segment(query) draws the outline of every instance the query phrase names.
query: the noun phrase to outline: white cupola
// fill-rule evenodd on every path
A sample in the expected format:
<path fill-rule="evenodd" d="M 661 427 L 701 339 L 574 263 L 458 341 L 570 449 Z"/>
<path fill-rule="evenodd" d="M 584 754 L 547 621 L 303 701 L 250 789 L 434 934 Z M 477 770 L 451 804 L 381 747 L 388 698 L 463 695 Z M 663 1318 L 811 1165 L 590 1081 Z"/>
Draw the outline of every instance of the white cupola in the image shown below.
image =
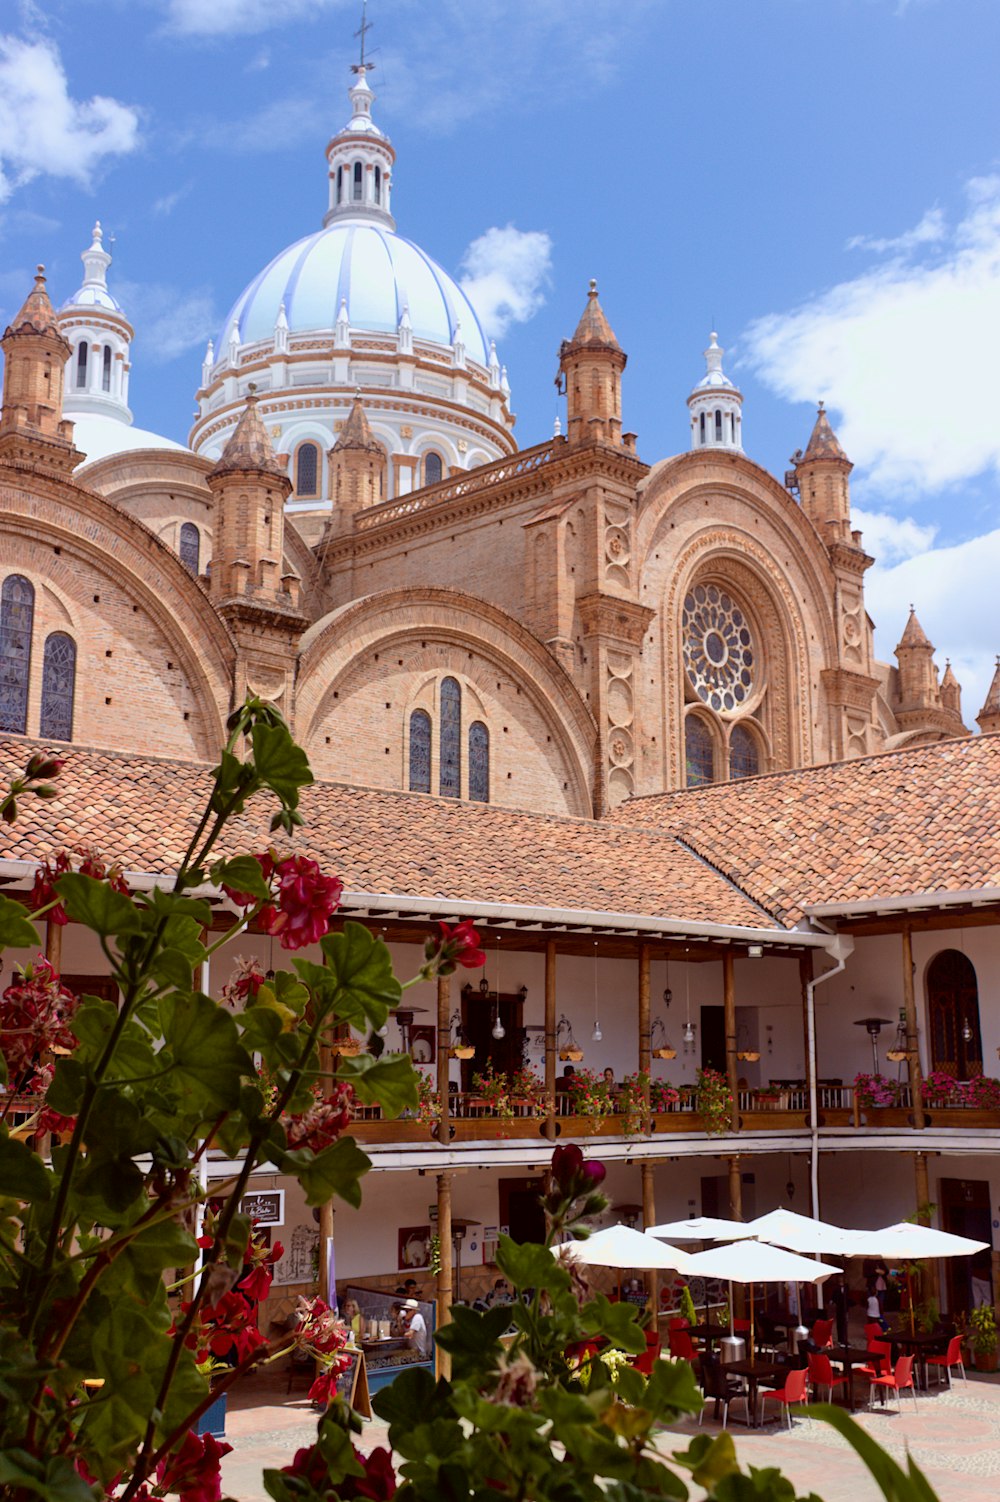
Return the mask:
<path fill-rule="evenodd" d="M 375 96 L 367 82 L 367 75 L 373 65 L 362 62 L 351 67 L 357 79 L 349 91 L 353 115 L 345 128 L 332 138 L 326 150 L 329 176 L 329 207 L 323 221 L 325 227 L 338 221 L 353 220 L 382 225 L 395 230 L 395 222 L 390 212 L 391 177 L 396 154 L 384 133 L 375 125 L 371 113 Z"/>
<path fill-rule="evenodd" d="M 742 394 L 722 369 L 723 349 L 719 346 L 716 332 L 712 330 L 708 347 L 704 352 L 706 363 L 706 374 L 696 385 L 687 400 L 691 416 L 691 449 L 719 448 L 742 452 Z"/>
<path fill-rule="evenodd" d="M 132 414 L 128 406 L 128 391 L 130 364 L 130 343 L 134 331 L 107 285 L 107 270 L 113 258 L 103 245 L 103 232 L 99 220 L 94 226 L 91 245 L 81 254 L 85 273 L 83 282 L 74 295 L 62 304 L 58 315 L 60 327 L 73 349 L 66 370 L 64 410 L 68 413 L 95 413 L 114 418 L 127 424 L 132 423 Z"/>

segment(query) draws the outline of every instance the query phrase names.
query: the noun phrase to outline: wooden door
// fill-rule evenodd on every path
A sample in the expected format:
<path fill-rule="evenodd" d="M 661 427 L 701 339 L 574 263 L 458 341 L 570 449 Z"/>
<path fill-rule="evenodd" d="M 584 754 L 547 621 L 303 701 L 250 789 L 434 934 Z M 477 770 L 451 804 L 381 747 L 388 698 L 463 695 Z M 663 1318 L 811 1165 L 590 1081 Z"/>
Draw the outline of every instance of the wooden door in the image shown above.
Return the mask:
<path fill-rule="evenodd" d="M 981 1075 L 983 1071 L 977 980 L 975 969 L 963 952 L 948 948 L 936 955 L 929 965 L 926 978 L 928 1015 L 933 1067 L 965 1080 Z"/>
<path fill-rule="evenodd" d="M 939 1183 L 942 1228 L 949 1232 L 992 1244 L 990 1187 L 988 1181 L 942 1178 Z M 992 1302 L 991 1251 L 986 1250 L 970 1258 L 964 1257 L 942 1259 L 950 1314 L 969 1311 L 974 1305 L 973 1278 L 981 1285 L 990 1284 L 990 1297 L 988 1302 Z"/>
<path fill-rule="evenodd" d="M 523 998 L 518 994 L 481 993 L 477 988 L 466 986 L 462 992 L 462 1026 L 476 1051 L 473 1059 L 462 1062 L 462 1089 L 468 1091 L 473 1089 L 473 1075 L 484 1072 L 491 1062 L 495 1072 L 511 1075 L 523 1066 L 526 1035 L 523 1025 Z M 504 1037 L 496 1040 L 491 1033 L 498 1014 L 504 1030 Z"/>

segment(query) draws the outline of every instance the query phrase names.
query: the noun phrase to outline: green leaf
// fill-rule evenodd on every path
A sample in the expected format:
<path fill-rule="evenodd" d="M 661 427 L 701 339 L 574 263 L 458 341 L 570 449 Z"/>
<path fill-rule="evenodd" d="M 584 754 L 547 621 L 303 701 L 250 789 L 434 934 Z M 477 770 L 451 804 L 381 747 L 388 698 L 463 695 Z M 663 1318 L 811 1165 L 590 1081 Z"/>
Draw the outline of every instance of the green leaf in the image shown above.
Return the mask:
<path fill-rule="evenodd" d="M 8 1449 L 0 1453 L 0 1485 L 11 1488 L 12 1494 L 28 1492 L 43 1498 L 47 1502 L 94 1502 L 94 1491 L 77 1471 L 67 1456 L 53 1456 L 43 1459 L 19 1449 Z"/>
<path fill-rule="evenodd" d="M 399 1425 L 404 1432 L 410 1430 L 434 1417 L 436 1413 L 448 1411 L 444 1405 L 436 1401 L 436 1386 L 434 1378 L 426 1369 L 404 1368 L 390 1385 L 383 1387 L 373 1396 L 372 1405 L 377 1416 L 391 1425 Z"/>
<path fill-rule="evenodd" d="M 241 1076 L 253 1074 L 252 1060 L 241 1043 L 235 1020 L 222 1006 L 203 994 L 177 994 L 162 999 L 161 1007 L 164 1047 L 168 1052 L 171 1077 L 215 1114 L 238 1107 Z"/>
<path fill-rule="evenodd" d="M 113 890 L 108 883 L 79 873 L 69 873 L 60 877 L 54 884 L 69 918 L 82 924 L 100 937 L 105 937 L 136 933 L 142 929 L 142 920 L 128 897 Z"/>
<path fill-rule="evenodd" d="M 295 742 L 285 724 L 272 724 L 256 723 L 251 734 L 254 770 L 261 781 L 274 792 L 286 808 L 295 809 L 298 804 L 299 790 L 315 781 L 305 753 Z"/>
<path fill-rule="evenodd" d="M 305 1192 L 307 1205 L 311 1207 L 322 1205 L 336 1195 L 357 1209 L 361 1202 L 360 1178 L 371 1168 L 371 1160 L 357 1145 L 354 1139 L 348 1136 L 342 1138 L 316 1155 L 306 1147 L 281 1154 L 278 1166 L 298 1179 Z"/>
<path fill-rule="evenodd" d="M 483 1371 L 494 1365 L 502 1352 L 499 1337 L 504 1334 L 510 1324 L 510 1308 L 501 1305 L 482 1312 L 460 1305 L 454 1305 L 451 1320 L 436 1333 L 436 1342 L 453 1356 L 453 1380 L 459 1381 L 465 1378 L 473 1380 L 482 1376 Z"/>
<path fill-rule="evenodd" d="M 168 986 L 184 991 L 190 991 L 193 981 L 194 962 L 178 948 L 168 948 L 160 951 L 153 962 L 151 968 L 152 975 L 161 985 Z"/>
<path fill-rule="evenodd" d="M 581 1322 L 587 1335 L 604 1334 L 613 1346 L 625 1351 L 638 1354 L 646 1349 L 645 1335 L 638 1323 L 636 1307 L 626 1302 L 611 1303 L 603 1294 L 599 1294 L 581 1309 Z"/>
<path fill-rule="evenodd" d="M 376 1028 L 384 1026 L 390 1008 L 398 1005 L 402 992 L 400 983 L 394 975 L 389 951 L 383 940 L 358 923 L 348 921 L 341 932 L 327 935 L 320 941 L 328 967 L 337 984 L 336 1008 L 339 1021 L 366 1021 Z"/>
<path fill-rule="evenodd" d="M 40 944 L 39 932 L 28 916 L 28 910 L 20 903 L 6 897 L 0 897 L 0 948 L 24 948 L 37 949 Z"/>
<path fill-rule="evenodd" d="M 155 886 L 142 898 L 157 919 L 165 917 L 170 918 L 181 916 L 193 920 L 199 932 L 210 927 L 212 919 L 212 907 L 205 899 L 195 899 Z"/>
<path fill-rule="evenodd" d="M 93 1215 L 111 1225 L 137 1200 L 144 1187 L 144 1175 L 126 1154 L 118 1157 L 102 1157 L 87 1161 L 75 1180 L 74 1193 L 80 1200 L 91 1202 Z"/>
<path fill-rule="evenodd" d="M 384 1116 L 397 1118 L 404 1109 L 415 1109 L 417 1105 L 419 1076 L 409 1055 L 384 1055 L 376 1060 L 370 1055 L 362 1054 L 355 1057 L 342 1057 L 337 1072 L 337 1078 L 350 1082 L 361 1102 L 380 1105 Z"/>
<path fill-rule="evenodd" d="M 244 894 L 248 894 L 258 899 L 266 901 L 270 895 L 269 886 L 264 879 L 260 863 L 256 858 L 250 855 L 241 855 L 231 859 L 218 861 L 210 869 L 210 880 L 217 886 L 227 886 L 233 891 Z"/>
<path fill-rule="evenodd" d="M 549 1292 L 560 1292 L 570 1288 L 569 1274 L 558 1263 L 550 1249 L 535 1243 L 517 1244 L 509 1236 L 500 1235 L 496 1259 L 498 1268 L 519 1291 L 529 1288 L 543 1289 Z"/>
<path fill-rule="evenodd" d="M 47 1200 L 51 1194 L 52 1177 L 40 1158 L 24 1143 L 11 1138 L 0 1138 L 0 1198 L 13 1198 L 25 1203 L 34 1203 L 40 1200 Z"/>

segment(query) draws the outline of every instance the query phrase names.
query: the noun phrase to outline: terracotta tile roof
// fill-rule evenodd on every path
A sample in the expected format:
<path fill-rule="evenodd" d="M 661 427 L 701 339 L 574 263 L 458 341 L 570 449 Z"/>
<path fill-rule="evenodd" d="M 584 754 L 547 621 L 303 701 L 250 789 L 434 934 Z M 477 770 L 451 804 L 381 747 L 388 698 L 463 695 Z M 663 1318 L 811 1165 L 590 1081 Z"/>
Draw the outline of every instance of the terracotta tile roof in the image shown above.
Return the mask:
<path fill-rule="evenodd" d="M 834 459 L 847 461 L 847 457 L 830 423 L 827 415 L 821 402 L 808 444 L 800 462 L 818 459 Z"/>
<path fill-rule="evenodd" d="M 46 280 L 43 266 L 38 266 L 33 286 L 24 303 L 7 328 L 4 337 L 12 333 L 16 334 L 26 330 L 37 333 L 61 335 L 57 318 L 46 288 Z"/>
<path fill-rule="evenodd" d="M 596 280 L 591 279 L 587 303 L 570 344 L 574 346 L 584 344 L 612 348 L 619 351 L 620 346 L 598 299 Z"/>
<path fill-rule="evenodd" d="M 757 928 L 778 928 L 756 906 L 673 836 L 582 819 L 560 818 L 426 796 L 328 784 L 305 789 L 301 802 L 306 823 L 293 844 L 343 879 L 348 891 L 444 899 L 460 909 L 481 902 L 620 913 Z M 17 823 L 0 827 L 0 859 L 36 860 L 63 846 L 91 845 L 135 872 L 164 873 L 176 868 L 210 780 L 206 765 L 71 747 L 66 750 L 58 797 L 49 802 L 26 797 Z M 262 795 L 233 827 L 230 849 L 265 849 L 272 805 Z M 0 780 L 19 772 L 37 743 L 10 738 L 0 741 Z"/>
<path fill-rule="evenodd" d="M 258 399 L 252 390 L 247 399 L 246 406 L 212 473 L 218 475 L 234 472 L 257 472 L 286 478 L 286 471 L 278 462 L 258 409 Z"/>
<path fill-rule="evenodd" d="M 983 735 L 930 744 L 846 762 L 630 800 L 610 817 L 618 827 L 653 828 L 678 835 L 785 924 L 797 923 L 805 906 L 1000 886 L 1000 735 Z"/>
<path fill-rule="evenodd" d="M 384 459 L 384 451 L 372 431 L 360 399 L 355 397 L 350 411 L 333 447 L 336 452 L 349 449 L 373 452 Z"/>

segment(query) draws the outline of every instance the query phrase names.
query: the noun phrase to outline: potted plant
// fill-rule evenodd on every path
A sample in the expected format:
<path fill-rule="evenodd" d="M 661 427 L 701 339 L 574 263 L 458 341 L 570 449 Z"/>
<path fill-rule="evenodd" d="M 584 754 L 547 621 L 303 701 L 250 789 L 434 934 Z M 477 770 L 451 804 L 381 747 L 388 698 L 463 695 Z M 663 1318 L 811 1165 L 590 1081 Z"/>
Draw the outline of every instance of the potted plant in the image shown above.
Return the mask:
<path fill-rule="evenodd" d="M 969 1331 L 967 1339 L 976 1369 L 985 1372 L 996 1372 L 998 1364 L 998 1336 L 994 1306 L 990 1305 L 981 1305 L 970 1312 L 969 1319 Z"/>
<path fill-rule="evenodd" d="M 605 1118 L 614 1113 L 614 1102 L 610 1088 L 604 1081 L 589 1070 L 575 1071 L 570 1087 L 570 1096 L 571 1108 L 574 1114 L 588 1118 L 591 1131 L 596 1132 L 600 1130 Z"/>
<path fill-rule="evenodd" d="M 697 1110 L 707 1134 L 715 1135 L 721 1134 L 731 1129 L 733 1117 L 733 1097 L 726 1077 L 717 1071 L 709 1069 L 698 1069 L 696 1077 L 697 1099 Z"/>
<path fill-rule="evenodd" d="M 515 1112 L 512 1096 L 511 1083 L 506 1074 L 494 1070 L 491 1061 L 484 1072 L 474 1074 L 472 1081 L 474 1091 L 481 1097 L 490 1114 L 506 1125 L 514 1120 Z M 506 1135 L 505 1131 L 500 1135 Z"/>
<path fill-rule="evenodd" d="M 552 1102 L 546 1094 L 544 1081 L 530 1065 L 524 1065 L 510 1077 L 510 1095 L 518 1115 L 533 1119 L 543 1119 L 552 1108 Z"/>
<path fill-rule="evenodd" d="M 962 1105 L 963 1088 L 955 1077 L 946 1071 L 936 1070 L 925 1076 L 922 1082 L 922 1096 L 925 1105 L 942 1106 Z"/>
<path fill-rule="evenodd" d="M 854 1080 L 855 1097 L 858 1105 L 863 1108 L 891 1107 L 898 1104 L 899 1090 L 897 1082 L 886 1076 L 876 1073 L 859 1073 Z"/>
<path fill-rule="evenodd" d="M 420 1071 L 418 1085 L 418 1096 L 416 1112 L 417 1119 L 425 1125 L 432 1126 L 440 1122 L 441 1110 L 441 1095 L 434 1087 L 433 1080 L 429 1074 Z"/>

